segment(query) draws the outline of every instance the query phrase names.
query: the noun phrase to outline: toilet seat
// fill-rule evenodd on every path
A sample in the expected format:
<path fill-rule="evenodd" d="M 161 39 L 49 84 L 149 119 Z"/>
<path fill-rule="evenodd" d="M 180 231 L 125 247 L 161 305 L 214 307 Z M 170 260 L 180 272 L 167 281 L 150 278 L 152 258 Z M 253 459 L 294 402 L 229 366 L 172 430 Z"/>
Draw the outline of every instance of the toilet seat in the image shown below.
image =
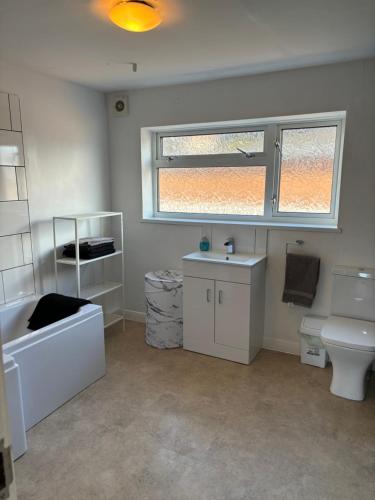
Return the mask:
<path fill-rule="evenodd" d="M 375 352 L 375 322 L 361 320 L 337 316 L 330 316 L 323 326 L 321 333 L 321 337 L 324 343 L 364 351 Z"/>

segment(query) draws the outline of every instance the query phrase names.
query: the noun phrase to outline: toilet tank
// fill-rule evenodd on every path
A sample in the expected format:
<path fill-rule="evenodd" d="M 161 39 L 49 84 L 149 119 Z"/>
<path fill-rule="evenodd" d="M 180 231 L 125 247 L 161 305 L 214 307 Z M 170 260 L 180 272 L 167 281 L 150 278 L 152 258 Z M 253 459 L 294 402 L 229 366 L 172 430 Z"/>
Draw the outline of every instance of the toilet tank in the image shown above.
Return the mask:
<path fill-rule="evenodd" d="M 358 268 L 343 266 L 336 266 L 333 270 L 333 288 L 331 312 L 334 315 L 362 319 L 370 321 L 375 321 L 375 269 L 365 268 Z"/>

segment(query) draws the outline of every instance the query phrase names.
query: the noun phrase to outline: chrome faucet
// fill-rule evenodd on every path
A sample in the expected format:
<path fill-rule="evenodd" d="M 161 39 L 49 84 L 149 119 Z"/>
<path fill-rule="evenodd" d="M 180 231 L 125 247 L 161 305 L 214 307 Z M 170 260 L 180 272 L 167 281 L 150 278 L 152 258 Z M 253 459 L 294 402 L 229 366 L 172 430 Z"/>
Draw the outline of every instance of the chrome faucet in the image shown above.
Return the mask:
<path fill-rule="evenodd" d="M 224 246 L 226 247 L 226 251 L 227 255 L 234 254 L 235 252 L 235 245 L 234 240 L 233 238 L 229 238 L 225 241 Z"/>

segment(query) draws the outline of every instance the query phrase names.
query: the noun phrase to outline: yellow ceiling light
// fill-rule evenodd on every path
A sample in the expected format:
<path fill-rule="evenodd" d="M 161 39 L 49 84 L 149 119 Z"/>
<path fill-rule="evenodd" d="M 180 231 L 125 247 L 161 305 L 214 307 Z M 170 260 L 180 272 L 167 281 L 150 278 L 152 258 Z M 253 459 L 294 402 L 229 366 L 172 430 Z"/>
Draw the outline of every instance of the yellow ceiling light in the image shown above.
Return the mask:
<path fill-rule="evenodd" d="M 126 1 L 121 1 L 113 6 L 109 12 L 109 17 L 112 22 L 118 26 L 126 30 L 136 32 L 142 32 L 151 30 L 158 26 L 161 22 L 161 17 L 159 11 L 150 3 L 140 0 L 124 0 Z"/>

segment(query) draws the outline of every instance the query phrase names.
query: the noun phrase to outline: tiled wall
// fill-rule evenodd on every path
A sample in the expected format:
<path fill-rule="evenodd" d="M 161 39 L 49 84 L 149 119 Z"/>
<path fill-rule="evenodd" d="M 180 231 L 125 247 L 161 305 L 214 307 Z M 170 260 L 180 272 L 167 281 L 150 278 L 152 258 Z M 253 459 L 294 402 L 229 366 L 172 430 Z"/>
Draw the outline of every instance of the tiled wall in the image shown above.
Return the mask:
<path fill-rule="evenodd" d="M 15 95 L 0 92 L 0 304 L 10 302 L 35 292 L 34 275 L 30 224 L 23 143 L 22 128 L 19 98 Z"/>

